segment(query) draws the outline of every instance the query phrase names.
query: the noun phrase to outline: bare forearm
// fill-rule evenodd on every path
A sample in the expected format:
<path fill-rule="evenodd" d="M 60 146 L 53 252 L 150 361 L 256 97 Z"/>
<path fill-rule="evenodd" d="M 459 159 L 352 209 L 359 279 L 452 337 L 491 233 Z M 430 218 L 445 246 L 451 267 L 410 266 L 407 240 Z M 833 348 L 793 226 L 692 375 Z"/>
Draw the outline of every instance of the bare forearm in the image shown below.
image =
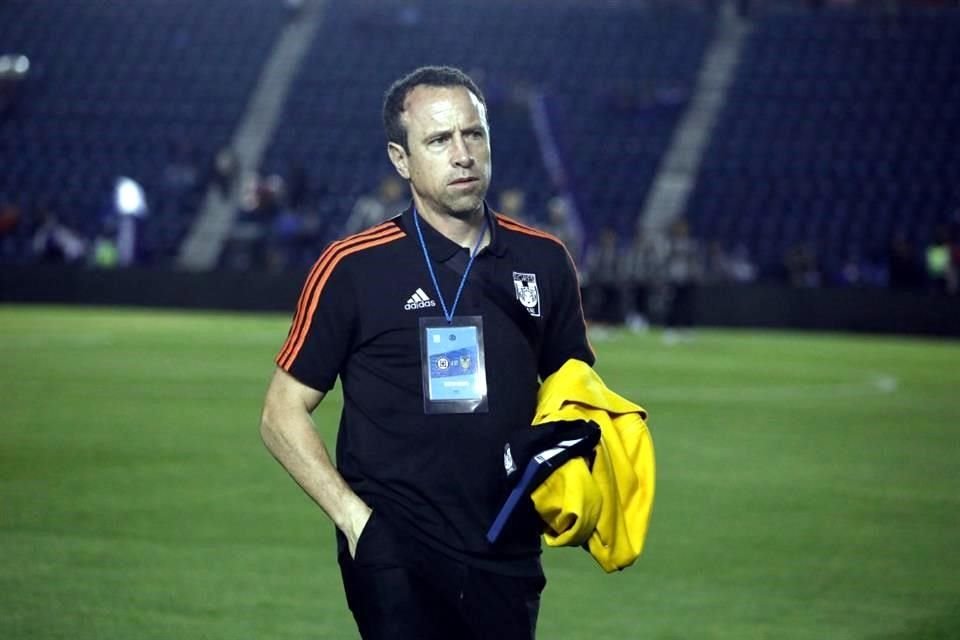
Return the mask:
<path fill-rule="evenodd" d="M 302 488 L 321 508 L 347 537 L 352 551 L 359 534 L 370 514 L 370 509 L 350 488 L 336 469 L 323 442 L 316 431 L 312 420 L 307 412 L 286 412 L 277 416 L 265 410 L 261 425 L 261 437 L 270 452 Z"/>

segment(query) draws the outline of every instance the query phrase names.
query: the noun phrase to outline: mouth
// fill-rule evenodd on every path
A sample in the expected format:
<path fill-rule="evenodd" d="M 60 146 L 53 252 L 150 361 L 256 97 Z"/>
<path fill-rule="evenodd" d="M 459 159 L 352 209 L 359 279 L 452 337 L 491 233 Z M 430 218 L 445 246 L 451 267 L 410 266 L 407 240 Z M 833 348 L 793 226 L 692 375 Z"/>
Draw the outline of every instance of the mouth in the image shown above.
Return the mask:
<path fill-rule="evenodd" d="M 466 186 L 474 184 L 480 181 L 479 179 L 474 177 L 466 177 L 462 178 L 459 178 L 448 183 L 452 186 Z"/>

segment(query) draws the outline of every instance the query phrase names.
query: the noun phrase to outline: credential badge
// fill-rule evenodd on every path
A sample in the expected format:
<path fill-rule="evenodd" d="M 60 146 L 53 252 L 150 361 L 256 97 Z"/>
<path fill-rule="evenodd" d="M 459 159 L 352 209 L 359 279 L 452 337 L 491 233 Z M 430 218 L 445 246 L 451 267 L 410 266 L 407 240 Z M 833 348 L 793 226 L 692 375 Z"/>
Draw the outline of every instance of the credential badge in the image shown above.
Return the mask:
<path fill-rule="evenodd" d="M 513 279 L 518 300 L 521 302 L 531 316 L 536 317 L 540 317 L 541 311 L 538 287 L 535 274 L 527 273 L 513 272 Z"/>

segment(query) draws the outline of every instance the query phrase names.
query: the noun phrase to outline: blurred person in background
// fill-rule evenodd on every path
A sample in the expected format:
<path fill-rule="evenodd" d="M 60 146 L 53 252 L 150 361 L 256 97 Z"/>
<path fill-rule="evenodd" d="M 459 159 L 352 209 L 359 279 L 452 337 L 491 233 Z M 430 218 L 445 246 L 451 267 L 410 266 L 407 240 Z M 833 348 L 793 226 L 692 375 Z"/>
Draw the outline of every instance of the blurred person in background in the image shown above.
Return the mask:
<path fill-rule="evenodd" d="M 952 261 L 952 255 L 950 237 L 950 228 L 946 225 L 941 225 L 936 229 L 934 239 L 927 247 L 925 252 L 927 276 L 930 288 L 933 292 L 955 294 L 958 287 L 958 274 L 955 266 Z"/>
<path fill-rule="evenodd" d="M 920 290 L 923 286 L 925 275 L 915 247 L 909 240 L 906 234 L 902 230 L 896 232 L 891 240 L 887 253 L 888 286 L 896 290 Z"/>
<path fill-rule="evenodd" d="M 816 253 L 812 246 L 806 243 L 800 243 L 787 248 L 783 258 L 783 265 L 788 283 L 794 287 L 805 288 L 814 288 L 822 285 L 822 273 Z"/>
<path fill-rule="evenodd" d="M 229 147 L 225 147 L 216 152 L 214 157 L 211 170 L 211 180 L 213 184 L 217 189 L 222 197 L 226 198 L 231 194 L 235 186 L 239 173 L 239 161 L 234 151 Z"/>
<path fill-rule="evenodd" d="M 653 236 L 638 226 L 631 244 L 624 251 L 621 263 L 621 275 L 624 285 L 626 324 L 634 332 L 644 331 L 650 326 L 650 292 L 656 276 L 656 271 L 663 258 L 658 252 L 662 244 L 655 242 Z"/>
<path fill-rule="evenodd" d="M 293 265 L 299 243 L 304 231 L 304 223 L 301 212 L 289 205 L 288 200 L 284 197 L 279 200 L 276 214 L 272 217 L 267 233 L 266 266 L 269 271 L 281 271 Z"/>
<path fill-rule="evenodd" d="M 732 281 L 732 258 L 731 254 L 727 252 L 723 243 L 718 240 L 714 240 L 709 243 L 706 255 L 704 275 L 704 281 L 708 283 L 723 283 Z"/>
<path fill-rule="evenodd" d="M 573 218 L 569 201 L 563 196 L 555 196 L 547 202 L 547 219 L 543 229 L 552 235 L 560 239 L 567 248 L 577 265 L 583 257 L 584 244 L 583 233 Z"/>
<path fill-rule="evenodd" d="M 729 254 L 729 274 L 732 282 L 747 283 L 755 281 L 758 275 L 758 268 L 751 258 L 749 250 L 745 244 L 741 243 L 734 248 L 733 252 Z"/>
<path fill-rule="evenodd" d="M 90 254 L 90 263 L 92 267 L 103 269 L 111 269 L 119 266 L 119 251 L 115 240 L 108 232 L 101 232 L 95 237 Z"/>
<path fill-rule="evenodd" d="M 483 95 L 468 75 L 448 67 L 423 67 L 394 83 L 386 94 L 383 110 L 389 160 L 408 185 L 413 202 L 401 215 L 332 245 L 321 255 L 309 277 L 264 402 L 260 432 L 269 450 L 336 525 L 339 563 L 349 606 L 364 640 L 408 639 L 427 640 L 533 640 L 544 579 L 540 558 L 542 525 L 530 501 L 493 543 L 485 536 L 505 498 L 504 444 L 519 431 L 528 431 L 536 409 L 538 385 L 571 358 L 592 366 L 595 359 L 587 341 L 574 265 L 558 239 L 494 214 L 484 201 L 492 174 L 490 136 Z M 311 415 L 339 376 L 343 394 L 335 467 L 317 433 Z M 451 394 L 443 379 L 450 366 L 460 367 L 466 390 Z M 456 351 L 430 352 L 437 342 Z M 442 356 L 459 353 L 452 365 Z"/>
<path fill-rule="evenodd" d="M 344 226 L 343 236 L 351 235 L 373 226 L 399 213 L 406 205 L 405 191 L 403 184 L 396 176 L 388 175 L 381 179 L 376 193 L 370 193 L 360 196 L 355 203 Z"/>
<path fill-rule="evenodd" d="M 690 235 L 687 220 L 681 217 L 671 225 L 668 238 L 664 269 L 665 282 L 667 289 L 665 297 L 666 307 L 664 341 L 670 344 L 689 337 L 688 331 L 693 325 L 693 302 L 695 290 L 704 277 L 704 257 L 699 243 Z"/>
<path fill-rule="evenodd" d="M 285 201 L 288 207 L 297 211 L 301 211 L 311 203 L 308 202 L 311 192 L 311 180 L 306 168 L 302 162 L 297 161 L 289 162 L 285 183 Z"/>
<path fill-rule="evenodd" d="M 727 251 L 722 242 L 715 240 L 709 244 L 706 259 L 704 277 L 704 282 L 729 283 L 746 283 L 754 281 L 757 276 L 757 268 L 750 258 L 749 251 L 745 244 L 739 243 L 733 251 Z"/>
<path fill-rule="evenodd" d="M 597 241 L 588 248 L 584 261 L 583 280 L 586 290 L 585 311 L 589 322 L 604 325 L 621 325 L 625 318 L 625 290 L 626 286 L 624 264 L 615 229 L 606 226 L 600 230 Z"/>
<path fill-rule="evenodd" d="M 241 189 L 240 207 L 232 228 L 221 260 L 228 267 L 243 270 L 254 268 L 266 268 L 272 265 L 272 244 L 278 226 L 285 233 L 287 220 L 281 218 L 285 193 L 285 184 L 281 175 L 273 174 L 265 177 L 256 172 L 245 177 Z"/>
<path fill-rule="evenodd" d="M 498 199 L 498 211 L 502 214 L 518 222 L 528 224 L 526 210 L 526 194 L 521 188 L 508 188 L 500 192 Z"/>
<path fill-rule="evenodd" d="M 17 258 L 19 251 L 17 237 L 17 233 L 21 226 L 22 215 L 20 207 L 12 203 L 0 198 L 0 259 Z"/>
<path fill-rule="evenodd" d="M 83 259 L 86 254 L 88 244 L 86 239 L 79 233 L 62 223 L 52 210 L 44 208 L 41 212 L 42 222 L 34 234 L 32 244 L 34 256 L 42 262 L 73 264 Z"/>
<path fill-rule="evenodd" d="M 887 287 L 889 276 L 886 262 L 880 252 L 875 249 L 865 251 L 857 244 L 849 246 L 845 257 L 834 276 L 833 284 L 842 286 L 865 287 Z"/>
<path fill-rule="evenodd" d="M 23 91 L 22 87 L 29 76 L 30 62 L 26 56 L 17 54 L 13 55 L 0 55 L 0 119 L 13 114 Z"/>

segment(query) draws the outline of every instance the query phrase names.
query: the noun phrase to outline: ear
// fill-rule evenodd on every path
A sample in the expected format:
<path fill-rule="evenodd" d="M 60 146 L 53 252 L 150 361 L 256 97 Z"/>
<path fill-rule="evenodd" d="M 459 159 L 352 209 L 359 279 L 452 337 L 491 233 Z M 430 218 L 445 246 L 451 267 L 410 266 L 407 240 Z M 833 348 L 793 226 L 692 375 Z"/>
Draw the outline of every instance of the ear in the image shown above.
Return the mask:
<path fill-rule="evenodd" d="M 410 179 L 408 164 L 408 158 L 406 150 L 400 145 L 394 142 L 390 142 L 387 147 L 388 157 L 399 175 L 406 180 Z"/>

